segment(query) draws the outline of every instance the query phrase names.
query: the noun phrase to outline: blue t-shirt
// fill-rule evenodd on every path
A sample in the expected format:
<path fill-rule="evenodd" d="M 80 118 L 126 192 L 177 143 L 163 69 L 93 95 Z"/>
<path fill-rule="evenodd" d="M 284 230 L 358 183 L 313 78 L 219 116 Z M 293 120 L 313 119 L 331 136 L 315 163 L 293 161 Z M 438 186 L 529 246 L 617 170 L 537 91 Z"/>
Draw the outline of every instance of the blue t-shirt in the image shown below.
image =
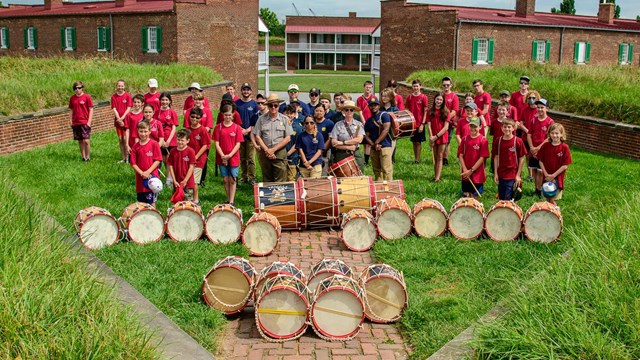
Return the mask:
<path fill-rule="evenodd" d="M 372 141 L 376 142 L 383 127 L 383 124 L 390 123 L 391 120 L 389 114 L 385 112 L 378 112 L 377 114 L 368 119 L 364 126 L 364 130 L 368 133 Z M 382 147 L 391 147 L 392 143 L 389 134 L 380 143 Z"/>
<path fill-rule="evenodd" d="M 394 106 L 392 106 L 386 109 L 382 107 L 380 108 L 380 112 L 396 112 L 400 111 L 398 107 Z"/>
<path fill-rule="evenodd" d="M 329 138 L 329 134 L 330 134 L 334 127 L 334 123 L 330 120 L 326 117 L 321 123 L 317 123 L 317 132 L 322 133 L 323 137 L 325 140 Z"/>
<path fill-rule="evenodd" d="M 251 100 L 246 102 L 241 99 L 235 101 L 239 115 L 242 121 L 242 129 L 248 129 L 251 125 L 251 120 L 254 115 L 258 112 L 257 104 L 255 100 Z M 249 133 L 244 137 L 247 141 L 249 138 Z"/>
<path fill-rule="evenodd" d="M 303 102 L 300 103 L 301 112 L 304 116 L 311 115 L 312 115 L 312 113 L 307 104 Z M 288 105 L 284 102 L 280 105 L 279 110 L 280 113 L 284 113 L 285 107 Z"/>
<path fill-rule="evenodd" d="M 317 132 L 314 140 L 313 134 L 309 134 L 306 130 L 304 132 L 300 134 L 296 140 L 296 144 L 295 145 L 296 149 L 302 149 L 304 153 L 307 160 L 311 159 L 315 155 L 318 150 L 324 150 L 324 138 L 321 132 Z M 321 155 L 311 165 L 313 166 L 321 164 L 323 160 Z"/>
<path fill-rule="evenodd" d="M 295 147 L 297 137 L 304 131 L 303 126 L 304 116 L 300 115 L 294 119 L 291 125 L 293 132 L 290 138 L 290 142 L 286 146 L 287 153 L 292 147 Z M 295 152 L 288 156 L 289 164 L 296 165 L 299 163 L 299 152 Z"/>

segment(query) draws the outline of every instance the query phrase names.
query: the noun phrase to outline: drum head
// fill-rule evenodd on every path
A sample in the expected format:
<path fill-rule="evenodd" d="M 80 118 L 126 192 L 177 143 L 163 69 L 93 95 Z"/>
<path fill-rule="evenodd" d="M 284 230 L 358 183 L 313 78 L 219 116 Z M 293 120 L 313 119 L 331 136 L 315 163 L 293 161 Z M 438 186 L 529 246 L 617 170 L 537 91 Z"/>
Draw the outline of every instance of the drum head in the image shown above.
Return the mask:
<path fill-rule="evenodd" d="M 487 214 L 486 219 L 486 226 L 485 224 L 487 234 L 490 238 L 496 241 L 508 241 L 516 239 L 520 235 L 522 223 L 520 218 L 512 209 L 506 208 L 495 208 Z"/>
<path fill-rule="evenodd" d="M 258 301 L 256 307 L 256 320 L 261 330 L 270 337 L 278 339 L 291 338 L 303 332 L 307 326 L 307 304 L 302 297 L 294 292 L 292 288 L 284 287 L 273 290 L 263 295 Z"/>
<path fill-rule="evenodd" d="M 433 208 L 428 208 L 421 211 L 415 216 L 414 223 L 414 227 L 417 234 L 422 237 L 429 238 L 442 235 L 446 229 L 447 223 L 447 218 L 440 210 Z"/>
<path fill-rule="evenodd" d="M 392 278 L 384 277 L 380 277 L 369 280 L 365 285 L 366 297 L 366 315 L 370 320 L 378 322 L 384 322 L 395 321 L 401 315 L 407 300 L 405 290 L 401 283 Z"/>
<path fill-rule="evenodd" d="M 468 206 L 466 207 L 460 207 L 451 212 L 449 219 L 449 229 L 454 236 L 459 239 L 475 239 L 480 235 L 484 227 L 484 216 L 474 208 Z"/>
<path fill-rule="evenodd" d="M 128 236 L 131 241 L 140 244 L 146 244 L 160 240 L 164 235 L 164 220 L 161 214 L 155 211 L 149 210 L 139 212 L 131 218 L 128 228 Z"/>
<path fill-rule="evenodd" d="M 325 279 L 329 277 L 334 276 L 335 274 L 327 272 L 318 274 L 317 275 L 310 279 L 307 285 L 311 293 L 315 293 L 317 289 L 319 284 Z"/>
<path fill-rule="evenodd" d="M 356 218 L 348 221 L 344 226 L 342 230 L 342 238 L 346 246 L 353 251 L 366 251 L 372 247 L 377 238 L 377 233 L 376 226 L 374 222 L 365 218 Z"/>
<path fill-rule="evenodd" d="M 411 232 L 411 219 L 409 215 L 400 209 L 389 209 L 380 214 L 377 222 L 380 235 L 385 239 L 389 240 L 400 239 L 407 235 Z"/>
<path fill-rule="evenodd" d="M 265 221 L 255 221 L 247 224 L 243 234 L 243 243 L 253 255 L 266 255 L 272 252 L 276 246 L 278 241 L 278 235 L 276 229 L 269 223 Z"/>
<path fill-rule="evenodd" d="M 328 338 L 346 338 L 354 336 L 359 330 L 363 320 L 363 309 L 361 300 L 356 295 L 349 291 L 342 289 L 334 289 L 327 291 L 316 299 L 312 306 L 311 313 L 313 328 Z"/>
<path fill-rule="evenodd" d="M 527 238 L 531 241 L 545 243 L 550 243 L 558 239 L 562 230 L 562 224 L 557 216 L 550 212 L 541 210 L 532 212 L 527 216 L 524 222 L 524 230 Z"/>
<path fill-rule="evenodd" d="M 168 218 L 167 225 L 167 233 L 174 241 L 195 241 L 201 238 L 204 227 L 203 220 L 200 214 L 190 210 L 180 210 L 175 212 Z"/>
<path fill-rule="evenodd" d="M 79 232 L 79 238 L 87 248 L 94 250 L 100 249 L 104 247 L 112 245 L 117 242 L 119 235 L 119 229 L 116 221 L 110 216 L 97 214 L 91 217 L 86 220 L 81 224 Z"/>
<path fill-rule="evenodd" d="M 249 281 L 242 272 L 237 269 L 229 267 L 224 267 L 215 269 L 206 276 L 203 286 L 203 293 L 205 300 L 209 306 L 228 313 L 233 313 L 239 311 L 245 306 L 250 294 L 251 286 Z"/>
<path fill-rule="evenodd" d="M 242 230 L 242 222 L 234 213 L 227 211 L 219 211 L 208 217 L 206 223 L 206 234 L 210 241 L 221 244 L 228 244 L 236 242 L 239 238 Z"/>

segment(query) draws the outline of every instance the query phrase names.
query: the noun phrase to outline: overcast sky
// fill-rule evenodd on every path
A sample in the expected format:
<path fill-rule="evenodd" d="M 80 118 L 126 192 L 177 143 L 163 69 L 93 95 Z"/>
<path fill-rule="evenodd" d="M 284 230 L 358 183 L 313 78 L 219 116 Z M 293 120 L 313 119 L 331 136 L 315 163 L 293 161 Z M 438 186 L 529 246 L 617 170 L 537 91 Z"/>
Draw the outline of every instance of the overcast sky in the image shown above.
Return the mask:
<path fill-rule="evenodd" d="M 354 0 L 350 1 L 340 0 L 260 0 L 260 7 L 266 7 L 272 9 L 282 20 L 287 15 L 296 15 L 293 5 L 294 2 L 301 15 L 312 15 L 310 9 L 318 16 L 347 16 L 349 11 L 356 11 L 358 16 L 375 17 L 380 17 L 380 6 L 377 0 Z M 515 9 L 515 0 L 416 0 L 410 2 L 452 5 L 485 7 L 505 9 Z M 635 19 L 640 13 L 640 0 L 617 0 L 617 4 L 621 6 L 621 17 Z M 577 15 L 597 15 L 599 0 L 575 0 Z M 552 7 L 558 7 L 562 0 L 536 0 L 536 11 L 549 12 Z M 42 4 L 44 0 L 2 0 L 2 4 Z M 88 1 L 99 1 L 97 0 L 84 0 Z"/>

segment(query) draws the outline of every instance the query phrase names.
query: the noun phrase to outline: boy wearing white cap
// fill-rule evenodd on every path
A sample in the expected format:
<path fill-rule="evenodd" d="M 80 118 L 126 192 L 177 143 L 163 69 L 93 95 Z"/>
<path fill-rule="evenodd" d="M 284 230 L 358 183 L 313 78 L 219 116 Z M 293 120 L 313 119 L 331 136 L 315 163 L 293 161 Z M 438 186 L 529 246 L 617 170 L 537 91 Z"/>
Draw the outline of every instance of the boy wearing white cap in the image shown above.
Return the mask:
<path fill-rule="evenodd" d="M 189 92 L 190 90 L 191 95 L 186 98 L 184 102 L 183 109 L 183 115 L 187 116 L 187 111 L 193 107 L 194 105 L 194 95 L 197 94 L 203 94 L 203 90 L 198 82 L 193 82 L 188 88 Z M 209 103 L 208 99 L 204 96 L 204 107 L 209 108 Z"/>
<path fill-rule="evenodd" d="M 161 93 L 158 90 L 158 81 L 154 78 L 150 78 L 148 82 L 149 91 L 144 95 L 145 104 L 149 104 L 153 106 L 154 110 L 154 113 L 157 113 L 161 106 L 160 101 L 160 97 Z"/>

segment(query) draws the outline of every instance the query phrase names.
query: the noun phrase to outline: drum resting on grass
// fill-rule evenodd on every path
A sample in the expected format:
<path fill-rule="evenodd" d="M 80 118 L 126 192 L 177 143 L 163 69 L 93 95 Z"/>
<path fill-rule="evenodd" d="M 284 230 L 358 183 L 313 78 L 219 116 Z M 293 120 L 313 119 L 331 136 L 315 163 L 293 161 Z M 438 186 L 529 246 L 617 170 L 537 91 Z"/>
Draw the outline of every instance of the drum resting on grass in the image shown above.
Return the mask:
<path fill-rule="evenodd" d="M 454 203 L 449 213 L 448 223 L 449 229 L 452 235 L 461 240 L 470 240 L 477 239 L 481 234 L 484 228 L 484 208 L 483 204 L 473 198 L 461 198 Z"/>
<path fill-rule="evenodd" d="M 235 243 L 239 239 L 242 232 L 243 221 L 240 209 L 228 204 L 218 204 L 208 212 L 205 222 L 205 233 L 207 237 L 211 242 L 219 244 L 226 244 Z"/>
<path fill-rule="evenodd" d="M 86 248 L 93 250 L 97 250 L 115 244 L 120 238 L 121 234 L 119 225 L 115 218 L 105 209 L 95 206 L 91 206 L 79 211 L 75 218 L 74 223 L 79 238 Z"/>
<path fill-rule="evenodd" d="M 530 207 L 526 213 L 523 222 L 525 235 L 529 240 L 534 242 L 549 243 L 556 241 L 560 237 L 563 227 L 563 220 L 559 207 L 548 202 L 537 202 Z"/>
<path fill-rule="evenodd" d="M 443 205 L 436 200 L 426 198 L 415 204 L 413 211 L 413 223 L 415 231 L 419 236 L 427 238 L 441 236 L 446 231 L 448 215 Z"/>
<path fill-rule="evenodd" d="M 378 227 L 378 231 L 381 237 L 387 240 L 393 240 L 403 238 L 411 233 L 412 225 L 411 209 L 405 201 L 397 197 L 389 197 L 378 202 L 377 211 L 377 217 L 376 222 Z"/>
<path fill-rule="evenodd" d="M 492 240 L 499 241 L 509 241 L 514 240 L 519 237 L 521 233 L 523 213 L 520 207 L 513 201 L 500 200 L 490 208 L 486 215 L 485 222 L 485 230 L 487 234 Z"/>
<path fill-rule="evenodd" d="M 164 236 L 165 224 L 165 220 L 161 213 L 155 208 L 149 204 L 140 202 L 136 202 L 126 207 L 121 215 L 120 220 L 124 228 L 129 239 L 134 242 L 142 245 L 161 240 Z"/>
<path fill-rule="evenodd" d="M 237 256 L 228 256 L 215 264 L 203 279 L 202 292 L 205 302 L 210 306 L 223 312 L 228 315 L 237 313 L 243 310 L 246 306 L 254 290 L 256 275 L 256 271 L 248 260 Z"/>
<path fill-rule="evenodd" d="M 190 241 L 195 241 L 201 238 L 204 230 L 204 220 L 200 206 L 192 201 L 180 201 L 173 205 L 173 207 L 169 209 L 166 222 L 166 231 L 168 236 L 173 240 L 177 242 Z"/>

